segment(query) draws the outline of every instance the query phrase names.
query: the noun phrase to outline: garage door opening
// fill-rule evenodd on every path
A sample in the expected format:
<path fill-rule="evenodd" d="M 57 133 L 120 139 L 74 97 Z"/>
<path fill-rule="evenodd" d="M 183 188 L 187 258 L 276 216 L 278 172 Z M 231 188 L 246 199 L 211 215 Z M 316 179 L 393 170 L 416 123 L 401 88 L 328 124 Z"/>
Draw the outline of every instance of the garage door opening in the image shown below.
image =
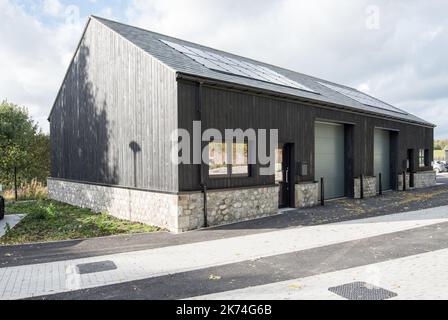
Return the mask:
<path fill-rule="evenodd" d="M 374 174 L 377 178 L 377 192 L 379 192 L 379 175 L 381 174 L 382 189 L 386 191 L 391 189 L 391 180 L 390 178 L 391 174 L 391 170 L 390 140 L 391 138 L 390 131 L 381 129 L 375 129 L 374 136 Z"/>
<path fill-rule="evenodd" d="M 344 125 L 333 123 L 315 122 L 315 178 L 320 184 L 320 179 L 324 178 L 325 199 L 331 199 L 343 197 L 345 196 L 345 166 L 344 164 L 345 156 Z"/>

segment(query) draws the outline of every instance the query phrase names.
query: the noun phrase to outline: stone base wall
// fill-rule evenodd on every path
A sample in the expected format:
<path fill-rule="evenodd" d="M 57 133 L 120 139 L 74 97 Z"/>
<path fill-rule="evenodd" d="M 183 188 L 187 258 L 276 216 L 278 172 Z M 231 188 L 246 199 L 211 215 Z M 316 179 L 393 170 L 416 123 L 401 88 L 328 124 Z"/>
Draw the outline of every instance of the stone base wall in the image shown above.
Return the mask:
<path fill-rule="evenodd" d="M 49 198 L 83 208 L 88 208 L 96 212 L 104 212 L 121 219 L 148 224 L 167 229 L 173 232 L 182 232 L 197 229 L 204 226 L 203 200 L 203 193 L 197 192 L 193 193 L 173 194 L 163 193 L 75 182 L 49 178 L 48 183 Z M 277 214 L 279 186 L 266 187 L 229 190 L 213 190 L 208 192 L 207 201 L 208 225 L 213 226 L 264 217 Z"/>
<path fill-rule="evenodd" d="M 376 177 L 366 176 L 367 177 L 363 177 L 363 194 L 364 198 L 366 198 L 373 197 L 377 195 L 377 181 Z M 355 178 L 354 181 L 354 198 L 356 199 L 360 199 L 361 197 L 361 179 L 359 178 Z"/>
<path fill-rule="evenodd" d="M 223 190 L 216 191 L 214 190 L 208 193 L 207 203 L 208 223 L 211 226 L 236 222 L 270 216 L 278 213 L 279 202 L 278 198 L 279 186 L 271 186 L 273 187 L 254 188 L 231 190 L 227 191 Z"/>
<path fill-rule="evenodd" d="M 397 190 L 399 191 L 403 191 L 403 174 L 399 174 L 397 178 Z M 406 190 L 409 190 L 410 186 L 410 174 L 408 173 L 406 173 Z M 415 185 L 415 180 L 414 183 Z"/>
<path fill-rule="evenodd" d="M 436 185 L 436 173 L 433 171 L 427 171 L 423 172 L 420 172 L 414 173 L 414 187 L 417 188 L 424 188 L 434 186 Z"/>
<path fill-rule="evenodd" d="M 296 208 L 303 208 L 315 206 L 319 204 L 319 183 L 315 182 L 310 182 L 308 183 L 304 183 L 296 184 L 295 189 L 295 202 Z"/>
<path fill-rule="evenodd" d="M 178 196 L 174 194 L 152 192 L 123 188 L 73 182 L 64 180 L 48 179 L 48 188 L 49 198 L 58 201 L 84 208 L 88 208 L 96 212 L 104 212 L 121 219 L 152 225 L 167 229 L 174 232 L 178 231 Z"/>

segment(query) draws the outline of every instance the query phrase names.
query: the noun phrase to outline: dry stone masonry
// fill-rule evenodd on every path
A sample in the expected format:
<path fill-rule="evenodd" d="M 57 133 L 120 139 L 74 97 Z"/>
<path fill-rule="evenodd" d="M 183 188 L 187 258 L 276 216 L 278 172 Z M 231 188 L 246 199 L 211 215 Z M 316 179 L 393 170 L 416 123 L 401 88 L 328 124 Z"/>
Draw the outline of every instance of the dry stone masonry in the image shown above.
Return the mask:
<path fill-rule="evenodd" d="M 304 183 L 296 184 L 295 191 L 295 196 L 296 208 L 303 208 L 310 207 L 318 205 L 319 201 L 319 183 L 314 182 L 312 183 Z"/>
<path fill-rule="evenodd" d="M 363 176 L 363 194 L 364 198 L 373 197 L 377 195 L 377 181 L 376 177 L 369 176 L 365 176 L 364 178 Z M 361 197 L 361 179 L 359 178 L 355 178 L 354 181 L 354 198 L 356 199 L 360 199 Z"/>
<path fill-rule="evenodd" d="M 55 200 L 84 208 L 88 208 L 96 212 L 104 212 L 121 219 L 158 226 L 174 232 L 182 232 L 199 228 L 204 225 L 203 194 L 199 192 L 191 193 L 174 194 L 162 193 L 92 184 L 81 183 L 70 181 L 53 179 L 49 178 L 48 183 L 49 197 Z M 278 186 L 231 190 L 209 191 L 207 199 L 208 225 L 213 226 L 264 217 L 278 213 Z"/>
<path fill-rule="evenodd" d="M 50 179 L 47 180 L 48 188 L 49 198 L 58 201 L 84 208 L 88 208 L 96 212 L 104 212 L 121 219 L 153 225 L 173 231 L 177 231 L 178 196 L 173 194 L 150 192 L 132 189 L 74 182 L 65 180 Z"/>
<path fill-rule="evenodd" d="M 417 188 L 424 188 L 434 186 L 436 185 L 436 173 L 433 171 L 427 171 L 423 172 L 418 172 L 414 174 L 414 187 Z"/>
<path fill-rule="evenodd" d="M 204 195 L 200 192 L 174 194 L 133 189 L 127 188 L 85 183 L 49 178 L 48 183 L 49 198 L 62 202 L 81 207 L 90 209 L 96 212 L 104 212 L 121 219 L 153 225 L 175 232 L 182 232 L 204 227 Z M 232 223 L 274 215 L 278 213 L 279 197 L 279 186 L 268 186 L 237 189 L 219 190 L 210 190 L 207 195 L 207 225 L 212 226 Z M 295 203 L 297 208 L 303 208 L 318 205 L 319 193 L 319 182 L 295 184 Z M 433 171 L 414 173 L 414 184 L 417 189 L 436 185 L 436 176 Z M 376 177 L 364 177 L 364 197 L 376 196 Z M 354 183 L 354 198 L 360 198 L 360 178 L 355 178 Z M 398 183 L 398 189 L 402 191 L 402 174 L 397 177 Z M 409 173 L 406 178 L 407 188 L 409 188 Z"/>
<path fill-rule="evenodd" d="M 278 213 L 278 198 L 279 186 L 271 187 L 240 189 L 225 191 L 213 191 L 209 192 L 207 201 L 208 221 L 209 225 L 217 225 L 264 217 Z"/>
<path fill-rule="evenodd" d="M 399 191 L 403 191 L 403 174 L 399 174 L 397 178 L 397 190 Z M 406 173 L 406 190 L 409 190 L 410 188 L 410 174 L 408 173 Z"/>

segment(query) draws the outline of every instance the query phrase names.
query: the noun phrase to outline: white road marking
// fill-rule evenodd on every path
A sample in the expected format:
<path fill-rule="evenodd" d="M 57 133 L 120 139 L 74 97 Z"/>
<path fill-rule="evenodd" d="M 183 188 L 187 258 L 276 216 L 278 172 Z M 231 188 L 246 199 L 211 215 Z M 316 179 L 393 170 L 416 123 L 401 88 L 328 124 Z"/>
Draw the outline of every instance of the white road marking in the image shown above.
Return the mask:
<path fill-rule="evenodd" d="M 294 300 L 338 300 L 345 299 L 329 291 L 328 288 L 359 281 L 368 283 L 393 292 L 399 295 L 391 299 L 422 300 L 448 300 L 448 290 L 446 286 L 448 281 L 448 249 L 436 251 L 364 266 L 292 280 L 241 289 L 191 298 L 190 300 L 260 300 L 264 299 L 271 300 L 289 299 Z"/>
<path fill-rule="evenodd" d="M 416 228 L 448 221 L 448 206 L 390 215 L 324 225 L 297 228 L 232 238 L 201 242 L 147 250 L 32 265 L 0 268 L 0 299 L 15 299 L 50 294 L 125 282 L 205 268 L 308 249 L 385 234 Z M 78 264 L 97 262 L 111 259 L 119 269 L 99 273 L 80 275 L 73 272 Z"/>

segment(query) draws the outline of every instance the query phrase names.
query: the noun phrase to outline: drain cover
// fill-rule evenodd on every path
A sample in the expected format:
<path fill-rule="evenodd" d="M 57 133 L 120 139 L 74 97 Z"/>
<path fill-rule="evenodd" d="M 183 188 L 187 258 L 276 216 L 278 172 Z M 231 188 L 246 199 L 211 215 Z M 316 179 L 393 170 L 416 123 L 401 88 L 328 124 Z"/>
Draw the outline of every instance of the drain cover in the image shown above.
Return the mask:
<path fill-rule="evenodd" d="M 352 282 L 354 283 L 345 284 L 340 286 L 329 288 L 329 291 L 339 295 L 349 300 L 384 300 L 392 298 L 398 295 L 397 294 L 382 288 L 377 287 L 373 285 L 363 282 Z"/>
<path fill-rule="evenodd" d="M 117 269 L 117 267 L 113 261 L 101 261 L 99 262 L 89 263 L 85 264 L 81 264 L 77 265 L 78 273 L 81 274 L 85 274 L 101 272 L 113 270 Z"/>

